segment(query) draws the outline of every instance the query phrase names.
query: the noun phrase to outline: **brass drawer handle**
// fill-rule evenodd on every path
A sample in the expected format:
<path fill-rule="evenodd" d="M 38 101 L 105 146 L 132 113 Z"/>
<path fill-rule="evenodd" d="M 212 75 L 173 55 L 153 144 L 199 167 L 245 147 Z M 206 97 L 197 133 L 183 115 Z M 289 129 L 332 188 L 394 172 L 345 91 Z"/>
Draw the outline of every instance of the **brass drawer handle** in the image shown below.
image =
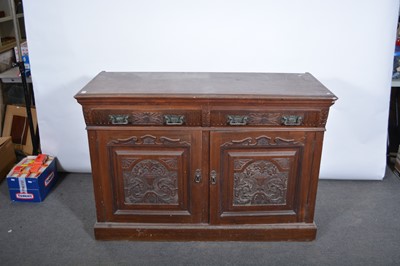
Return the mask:
<path fill-rule="evenodd" d="M 227 123 L 232 126 L 243 126 L 247 125 L 248 117 L 249 116 L 241 115 L 227 115 Z"/>
<path fill-rule="evenodd" d="M 293 115 L 290 115 L 286 116 L 282 116 L 282 120 L 281 120 L 283 125 L 290 126 L 296 126 L 301 125 L 303 121 L 303 117 L 301 116 Z"/>
<path fill-rule="evenodd" d="M 123 114 L 117 114 L 115 115 L 109 115 L 109 121 L 114 125 L 124 125 L 128 124 L 128 121 L 129 115 Z"/>
<path fill-rule="evenodd" d="M 169 115 L 164 115 L 164 121 L 166 125 L 173 125 L 171 126 L 183 125 L 185 122 L 185 116 L 183 115 L 177 115 L 167 114 Z"/>

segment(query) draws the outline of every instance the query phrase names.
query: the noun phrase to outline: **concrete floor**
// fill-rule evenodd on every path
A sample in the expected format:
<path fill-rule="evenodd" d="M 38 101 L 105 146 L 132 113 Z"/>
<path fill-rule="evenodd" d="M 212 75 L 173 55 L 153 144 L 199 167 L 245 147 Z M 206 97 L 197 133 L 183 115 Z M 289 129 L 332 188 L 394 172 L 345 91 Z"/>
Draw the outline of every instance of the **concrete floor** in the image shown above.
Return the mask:
<path fill-rule="evenodd" d="M 383 181 L 335 181 L 321 180 L 319 184 L 315 218 L 318 228 L 317 240 L 310 242 L 139 242 L 117 241 L 94 241 L 92 228 L 95 221 L 95 211 L 91 176 L 87 174 L 65 174 L 43 203 L 22 203 L 10 202 L 6 182 L 0 183 L 0 265 L 182 265 L 364 265 L 400 265 L 400 180 L 389 169 Z"/>

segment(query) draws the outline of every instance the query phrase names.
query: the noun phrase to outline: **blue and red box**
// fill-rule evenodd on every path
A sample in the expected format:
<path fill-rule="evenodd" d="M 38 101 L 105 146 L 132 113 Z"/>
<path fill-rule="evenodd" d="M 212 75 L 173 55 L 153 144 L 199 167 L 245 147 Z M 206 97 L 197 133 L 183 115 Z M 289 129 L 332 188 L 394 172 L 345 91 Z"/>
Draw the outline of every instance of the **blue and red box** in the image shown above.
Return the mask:
<path fill-rule="evenodd" d="M 12 201 L 29 202 L 39 202 L 43 201 L 57 180 L 58 176 L 56 168 L 56 158 L 43 154 L 36 156 L 29 156 L 23 159 L 11 170 L 7 176 L 7 181 L 10 197 Z"/>

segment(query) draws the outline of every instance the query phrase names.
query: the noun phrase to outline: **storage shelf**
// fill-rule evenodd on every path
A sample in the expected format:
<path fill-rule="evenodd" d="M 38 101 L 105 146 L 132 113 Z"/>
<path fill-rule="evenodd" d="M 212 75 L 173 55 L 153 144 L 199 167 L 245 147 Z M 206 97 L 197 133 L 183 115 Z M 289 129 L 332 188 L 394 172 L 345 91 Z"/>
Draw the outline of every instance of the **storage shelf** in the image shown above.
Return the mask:
<path fill-rule="evenodd" d="M 11 21 L 12 23 L 12 18 L 13 20 L 12 16 L 7 16 L 0 18 L 0 23 L 4 22 L 8 22 Z M 17 16 L 15 17 L 19 18 L 23 18 L 24 16 L 25 15 L 20 13 L 15 15 Z"/>
<path fill-rule="evenodd" d="M 1 53 L 14 48 L 16 45 L 16 41 L 3 45 L 0 46 L 0 53 Z"/>
<path fill-rule="evenodd" d="M 12 16 L 8 16 L 0 18 L 0 23 L 5 22 L 12 21 Z"/>
<path fill-rule="evenodd" d="M 20 72 L 18 67 L 15 67 L 1 73 L 0 74 L 0 78 L 3 83 L 19 83 L 23 82 L 21 80 Z M 32 83 L 31 77 L 30 76 L 25 78 L 28 83 Z"/>

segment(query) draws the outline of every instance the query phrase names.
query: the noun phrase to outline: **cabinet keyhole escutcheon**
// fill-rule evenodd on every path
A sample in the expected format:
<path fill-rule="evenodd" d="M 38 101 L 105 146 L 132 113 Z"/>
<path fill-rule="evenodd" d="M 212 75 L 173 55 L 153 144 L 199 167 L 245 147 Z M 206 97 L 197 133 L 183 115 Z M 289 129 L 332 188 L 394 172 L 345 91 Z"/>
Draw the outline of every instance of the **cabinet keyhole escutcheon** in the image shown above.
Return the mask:
<path fill-rule="evenodd" d="M 210 178 L 211 184 L 215 185 L 217 181 L 217 174 L 215 170 L 212 170 L 210 173 Z"/>
<path fill-rule="evenodd" d="M 196 169 L 195 173 L 195 177 L 194 179 L 195 183 L 199 183 L 201 182 L 202 174 L 201 176 L 201 171 L 200 169 Z"/>

